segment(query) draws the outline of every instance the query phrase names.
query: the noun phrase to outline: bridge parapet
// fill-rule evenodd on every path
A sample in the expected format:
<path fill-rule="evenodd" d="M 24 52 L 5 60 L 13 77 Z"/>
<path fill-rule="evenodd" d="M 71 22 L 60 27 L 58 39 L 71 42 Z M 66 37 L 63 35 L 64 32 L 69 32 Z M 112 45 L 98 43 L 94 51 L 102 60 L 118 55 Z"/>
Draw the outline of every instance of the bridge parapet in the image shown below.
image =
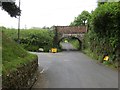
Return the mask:
<path fill-rule="evenodd" d="M 56 29 L 58 33 L 65 34 L 72 34 L 85 33 L 87 32 L 87 30 L 86 26 L 55 26 Z"/>

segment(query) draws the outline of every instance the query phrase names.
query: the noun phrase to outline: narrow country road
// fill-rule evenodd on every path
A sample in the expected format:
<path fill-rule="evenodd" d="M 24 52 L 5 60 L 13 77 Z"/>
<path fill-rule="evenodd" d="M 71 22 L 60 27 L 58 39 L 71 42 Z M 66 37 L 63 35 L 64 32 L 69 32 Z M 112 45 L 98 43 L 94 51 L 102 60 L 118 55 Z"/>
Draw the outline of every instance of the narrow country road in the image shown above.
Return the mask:
<path fill-rule="evenodd" d="M 63 50 L 68 51 L 73 51 L 78 50 L 71 45 L 73 44 L 67 43 L 61 43 L 62 47 Z"/>
<path fill-rule="evenodd" d="M 33 88 L 118 88 L 118 72 L 115 70 L 113 70 L 96 62 L 96 61 L 91 59 L 84 54 L 80 52 L 76 51 L 63 51 L 65 52 L 55 53 L 35 53 L 38 55 L 39 59 L 39 63 L 40 73 L 39 77 L 37 81 L 34 85 Z M 72 45 L 64 44 L 66 43 L 63 44 L 64 50 L 67 45 L 67 49 L 69 48 L 68 46 L 72 47 L 70 46 Z"/>

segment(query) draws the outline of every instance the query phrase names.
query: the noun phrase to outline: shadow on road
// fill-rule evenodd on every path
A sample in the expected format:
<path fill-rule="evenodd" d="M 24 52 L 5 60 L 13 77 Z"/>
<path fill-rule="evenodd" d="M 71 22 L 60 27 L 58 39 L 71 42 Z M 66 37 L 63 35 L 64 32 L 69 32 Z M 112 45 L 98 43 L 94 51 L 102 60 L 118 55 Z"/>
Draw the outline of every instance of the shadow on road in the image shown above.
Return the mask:
<path fill-rule="evenodd" d="M 78 51 L 80 50 L 74 49 L 62 49 L 62 51 Z"/>

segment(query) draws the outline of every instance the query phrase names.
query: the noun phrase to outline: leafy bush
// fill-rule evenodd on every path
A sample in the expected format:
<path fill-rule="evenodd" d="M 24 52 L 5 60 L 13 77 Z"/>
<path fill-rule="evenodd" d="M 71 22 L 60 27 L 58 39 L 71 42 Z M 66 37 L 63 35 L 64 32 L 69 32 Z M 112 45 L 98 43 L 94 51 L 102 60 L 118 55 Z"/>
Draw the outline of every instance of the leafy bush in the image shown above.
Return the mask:
<path fill-rule="evenodd" d="M 53 44 L 53 39 L 54 35 L 53 31 L 47 30 L 46 29 L 40 30 L 28 29 L 30 30 L 21 30 L 20 33 L 20 43 L 22 46 L 23 47 L 27 50 L 32 51 L 39 51 L 39 48 L 43 48 L 45 52 L 46 51 L 47 52 L 52 48 Z M 5 33 L 17 42 L 18 41 L 17 38 L 17 30 L 9 29 L 4 30 Z"/>
<path fill-rule="evenodd" d="M 91 51 L 88 53 L 92 53 L 96 60 L 97 59 L 101 61 L 102 58 L 105 53 L 103 52 L 107 52 L 110 58 L 110 63 L 108 64 L 115 63 L 118 61 L 117 55 L 118 57 L 120 53 L 118 52 L 117 52 L 119 48 L 120 36 L 119 38 L 120 32 L 120 21 L 119 23 L 120 15 L 120 4 L 118 3 L 114 3 L 115 2 L 111 3 L 106 3 L 102 5 L 101 5 L 95 9 L 91 15 L 90 25 L 88 33 L 86 34 L 83 42 L 84 48 L 85 49 L 87 49 Z"/>
<path fill-rule="evenodd" d="M 106 4 L 99 6 L 101 7 L 95 8 L 97 9 L 93 12 L 92 17 L 92 28 L 95 32 L 99 38 L 105 38 L 107 39 L 108 37 L 108 43 L 109 43 L 113 46 L 111 47 L 116 47 L 116 44 L 117 46 L 119 39 L 120 41 L 119 33 L 120 35 L 120 29 L 119 31 L 120 25 L 120 21 L 119 23 L 120 15 L 120 11 L 119 7 L 120 9 L 120 4 L 118 3 L 104 3 Z"/>
<path fill-rule="evenodd" d="M 73 45 L 73 47 L 79 50 L 81 50 L 81 46 L 79 41 L 76 39 L 72 39 L 68 41 Z"/>

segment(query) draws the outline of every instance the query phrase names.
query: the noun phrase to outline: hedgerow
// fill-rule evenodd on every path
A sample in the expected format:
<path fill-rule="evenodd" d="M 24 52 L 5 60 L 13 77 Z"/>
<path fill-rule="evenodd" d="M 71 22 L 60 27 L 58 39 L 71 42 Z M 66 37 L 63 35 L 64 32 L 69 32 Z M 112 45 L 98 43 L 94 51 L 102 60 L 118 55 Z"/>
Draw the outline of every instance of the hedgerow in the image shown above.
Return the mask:
<path fill-rule="evenodd" d="M 30 29 L 26 30 L 21 30 L 20 33 L 20 45 L 24 48 L 29 51 L 39 51 L 39 48 L 43 48 L 44 51 L 47 52 L 52 48 L 53 44 L 53 39 L 54 35 L 53 31 L 49 30 L 44 30 L 46 29 L 41 30 Z M 6 34 L 17 42 L 18 41 L 17 34 L 17 30 L 9 29 L 5 29 L 7 30 L 3 30 L 5 34 Z"/>
<path fill-rule="evenodd" d="M 119 22 L 120 18 L 120 3 L 116 3 L 112 2 L 114 3 L 106 3 L 102 5 L 101 5 L 95 9 L 91 15 L 91 17 L 89 29 L 88 33 L 85 36 L 84 41 L 83 45 L 84 43 L 84 49 L 89 49 L 89 52 L 93 53 L 93 58 L 94 56 L 96 60 L 97 59 L 103 62 L 103 56 L 106 52 L 109 56 L 109 60 L 108 62 L 112 63 L 110 64 L 115 64 L 115 66 L 117 66 L 118 60 L 120 56 L 120 49 L 119 51 L 120 43 L 120 20 Z"/>

